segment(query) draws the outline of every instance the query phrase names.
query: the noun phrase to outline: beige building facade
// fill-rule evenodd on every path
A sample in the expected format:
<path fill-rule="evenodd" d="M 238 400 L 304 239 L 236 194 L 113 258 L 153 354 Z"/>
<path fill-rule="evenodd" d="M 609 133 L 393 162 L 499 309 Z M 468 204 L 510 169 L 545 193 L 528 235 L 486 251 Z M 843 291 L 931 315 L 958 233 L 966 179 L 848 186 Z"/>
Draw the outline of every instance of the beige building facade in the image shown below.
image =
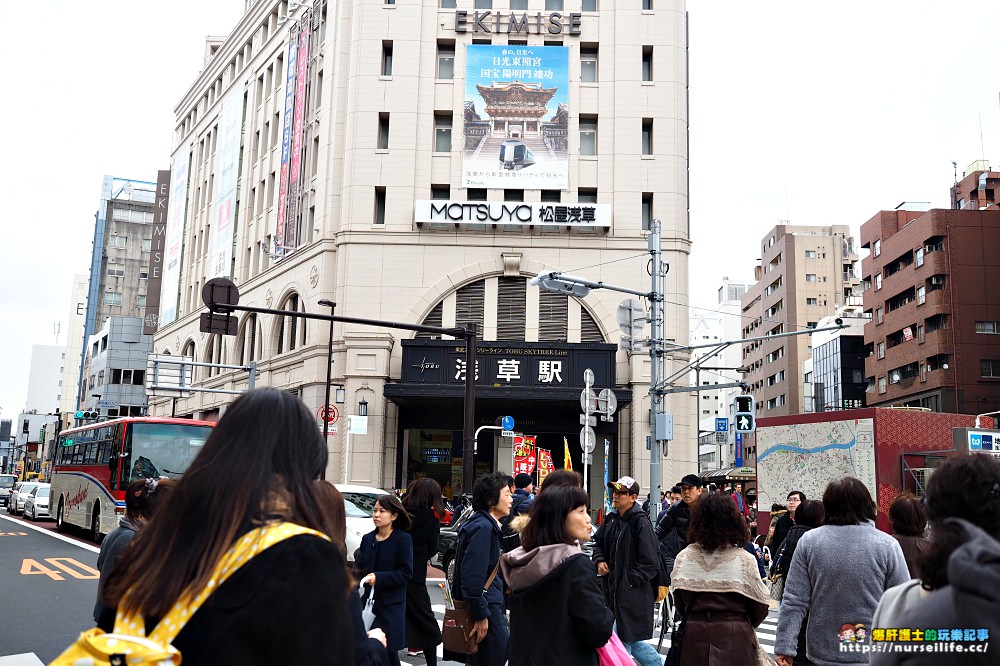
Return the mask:
<path fill-rule="evenodd" d="M 818 226 L 800 226 L 779 224 L 766 234 L 761 243 L 762 258 L 755 270 L 756 283 L 742 297 L 743 339 L 814 329 L 823 317 L 833 315 L 852 298 L 853 291 L 860 283 L 853 267 L 858 260 L 855 243 L 848 225 Z M 748 371 L 744 376 L 756 401 L 757 416 L 761 418 L 801 413 L 808 410 L 804 404 L 803 380 L 806 360 L 812 355 L 812 335 L 797 335 L 768 340 L 758 340 L 743 344 L 743 362 Z"/>
<path fill-rule="evenodd" d="M 616 309 L 624 295 L 603 289 L 578 298 L 541 292 L 527 280 L 552 268 L 631 289 L 649 289 L 648 221 L 661 219 L 663 259 L 671 265 L 666 279 L 664 337 L 683 346 L 688 338 L 688 258 L 686 16 L 683 2 L 609 2 L 551 1 L 452 3 L 428 0 L 422 2 L 252 3 L 229 37 L 211 41 L 205 69 L 177 105 L 159 327 L 153 351 L 190 357 L 200 362 L 258 366 L 257 384 L 294 391 L 315 411 L 325 404 L 328 324 L 268 314 L 243 314 L 235 338 L 200 332 L 201 288 L 212 277 L 229 277 L 240 287 L 240 304 L 329 314 L 320 300 L 334 301 L 337 315 L 447 327 L 476 322 L 482 341 L 476 425 L 494 425 L 500 416 L 514 416 L 516 432 L 535 436 L 562 467 L 564 445 L 581 468 L 579 395 L 585 367 L 597 366 L 598 388 L 615 388 L 621 406 L 613 421 L 597 426 L 598 441 L 609 440 L 609 474 L 633 474 L 644 486 L 648 477 L 649 355 L 619 351 Z M 389 488 L 426 474 L 460 491 L 461 399 L 454 388 L 463 372 L 454 346 L 398 329 L 335 323 L 331 398 L 344 389 L 330 433 L 328 478 Z M 666 409 L 675 413 L 675 436 L 662 470 L 664 484 L 698 468 L 691 396 L 669 395 Z M 150 413 L 211 417 L 222 412 L 232 396 L 197 392 L 177 400 L 150 398 Z M 479 436 L 475 470 L 511 469 L 510 438 L 490 429 Z M 245 390 L 246 371 L 198 367 L 194 384 L 204 388 Z M 367 409 L 367 433 L 347 433 L 346 415 L 357 415 L 363 400 Z M 603 444 L 592 458 L 592 488 L 603 485 Z"/>

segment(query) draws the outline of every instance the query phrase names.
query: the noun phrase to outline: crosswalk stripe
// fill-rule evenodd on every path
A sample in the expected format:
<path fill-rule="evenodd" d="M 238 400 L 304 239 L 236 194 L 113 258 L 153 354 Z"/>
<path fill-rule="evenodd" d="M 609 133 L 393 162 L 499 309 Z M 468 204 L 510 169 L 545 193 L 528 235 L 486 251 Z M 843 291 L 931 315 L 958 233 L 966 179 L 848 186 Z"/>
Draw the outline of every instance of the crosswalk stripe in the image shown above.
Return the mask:
<path fill-rule="evenodd" d="M 772 609 L 767 617 L 755 631 L 757 638 L 764 650 L 769 655 L 774 656 L 774 643 L 776 639 L 777 617 L 777 609 Z M 401 663 L 408 664 L 421 664 L 425 663 L 423 655 L 419 655 L 411 657 L 402 652 L 400 656 Z M 433 604 L 432 608 L 439 623 L 443 622 L 443 616 L 445 608 L 444 604 Z M 436 650 L 440 665 L 445 666 L 458 662 L 443 662 L 443 648 L 440 644 Z M 656 627 L 654 638 L 644 641 L 655 647 L 659 641 L 659 627 Z M 671 643 L 669 637 L 664 637 L 663 644 L 659 652 L 665 655 Z"/>

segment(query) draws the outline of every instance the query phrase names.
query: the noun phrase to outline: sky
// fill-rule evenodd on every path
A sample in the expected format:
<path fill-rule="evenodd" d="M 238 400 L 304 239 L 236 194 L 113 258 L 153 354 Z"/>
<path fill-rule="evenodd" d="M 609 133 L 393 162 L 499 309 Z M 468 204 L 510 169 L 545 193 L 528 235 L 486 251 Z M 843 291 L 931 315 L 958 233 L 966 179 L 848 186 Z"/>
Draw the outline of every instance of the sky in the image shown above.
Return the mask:
<path fill-rule="evenodd" d="M 910 200 L 946 208 L 955 160 L 960 172 L 976 159 L 990 159 L 1000 139 L 1000 86 L 995 82 L 994 29 L 1000 22 L 1000 3 L 978 1 L 844 0 L 838 4 L 795 1 L 689 0 L 690 188 L 693 249 L 690 259 L 690 304 L 713 308 L 721 278 L 752 279 L 762 236 L 780 221 L 806 225 L 849 224 L 855 231 L 876 213 Z M 0 61 L 8 63 L 0 123 L 5 129 L 0 174 L 0 225 L 8 242 L 0 266 L 0 418 L 15 418 L 25 404 L 32 344 L 64 344 L 74 273 L 87 274 L 102 175 L 154 181 L 158 169 L 169 168 L 174 107 L 203 66 L 204 36 L 227 34 L 242 14 L 243 0 L 147 2 L 54 0 L 45 4 L 44 21 L 25 13 L 0 27 Z"/>

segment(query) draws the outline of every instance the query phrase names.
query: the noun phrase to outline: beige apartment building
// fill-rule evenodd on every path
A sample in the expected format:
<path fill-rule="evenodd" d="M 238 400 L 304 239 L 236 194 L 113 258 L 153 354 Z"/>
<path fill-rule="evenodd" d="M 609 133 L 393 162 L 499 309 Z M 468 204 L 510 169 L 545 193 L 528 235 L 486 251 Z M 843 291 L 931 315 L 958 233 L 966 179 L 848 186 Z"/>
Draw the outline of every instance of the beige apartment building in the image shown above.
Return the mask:
<path fill-rule="evenodd" d="M 668 263 L 664 337 L 684 345 L 688 335 L 688 258 L 686 14 L 683 0 L 657 2 L 651 10 L 642 0 L 329 2 L 247 2 L 246 13 L 228 36 L 210 41 L 204 70 L 177 105 L 157 351 L 211 363 L 259 365 L 257 383 L 294 391 L 317 413 L 325 404 L 328 325 L 265 314 L 243 314 L 235 338 L 200 332 L 201 289 L 211 277 L 229 277 L 239 286 L 242 305 L 330 313 L 319 301 L 335 301 L 337 315 L 450 327 L 476 322 L 481 335 L 477 373 L 476 425 L 491 425 L 506 415 L 562 468 L 565 445 L 580 470 L 580 400 L 585 368 L 594 370 L 597 388 L 615 388 L 620 408 L 612 423 L 598 422 L 590 486 L 603 487 L 603 440 L 608 440 L 610 473 L 648 479 L 649 355 L 619 351 L 616 309 L 624 295 L 599 289 L 582 298 L 541 292 L 527 280 L 552 268 L 634 289 L 649 289 L 647 233 L 650 219 L 662 219 L 663 257 Z M 458 492 L 461 482 L 462 384 L 465 374 L 462 344 L 396 329 L 337 323 L 333 330 L 333 410 L 328 478 L 395 488 L 418 476 L 431 476 Z M 664 483 L 698 468 L 691 397 L 669 396 L 676 434 L 663 468 Z M 180 400 L 151 398 L 151 413 L 213 417 L 233 396 L 195 392 Z M 476 472 L 511 468 L 511 439 L 487 429 L 477 439 Z M 240 391 L 248 385 L 246 371 L 196 368 L 195 385 Z M 348 434 L 345 416 L 358 414 L 364 402 L 368 432 Z"/>
<path fill-rule="evenodd" d="M 755 269 L 756 282 L 742 297 L 743 339 L 814 329 L 823 317 L 834 315 L 851 297 L 853 291 L 860 283 L 853 268 L 859 257 L 848 225 L 820 226 L 798 226 L 779 224 L 767 233 L 762 240 L 760 262 Z M 799 335 L 751 342 L 743 344 L 743 362 L 748 371 L 744 376 L 756 401 L 757 416 L 761 418 L 801 413 L 807 411 L 803 401 L 803 380 L 806 360 L 812 355 L 812 335 Z"/>

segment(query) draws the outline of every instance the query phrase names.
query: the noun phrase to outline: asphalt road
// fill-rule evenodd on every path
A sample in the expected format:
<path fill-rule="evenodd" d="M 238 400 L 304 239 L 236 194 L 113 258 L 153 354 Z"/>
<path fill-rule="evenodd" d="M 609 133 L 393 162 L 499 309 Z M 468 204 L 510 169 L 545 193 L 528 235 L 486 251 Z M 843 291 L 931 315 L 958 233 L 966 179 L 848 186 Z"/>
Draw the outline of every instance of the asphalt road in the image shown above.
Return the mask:
<path fill-rule="evenodd" d="M 15 660 L 11 656 L 34 654 L 42 663 L 47 663 L 57 656 L 84 630 L 93 626 L 92 613 L 96 595 L 99 576 L 96 566 L 98 547 L 83 540 L 54 533 L 54 522 L 44 520 L 37 523 L 0 512 L 0 588 L 3 600 L 0 612 L 0 664 L 17 663 L 32 664 L 30 657 Z"/>

